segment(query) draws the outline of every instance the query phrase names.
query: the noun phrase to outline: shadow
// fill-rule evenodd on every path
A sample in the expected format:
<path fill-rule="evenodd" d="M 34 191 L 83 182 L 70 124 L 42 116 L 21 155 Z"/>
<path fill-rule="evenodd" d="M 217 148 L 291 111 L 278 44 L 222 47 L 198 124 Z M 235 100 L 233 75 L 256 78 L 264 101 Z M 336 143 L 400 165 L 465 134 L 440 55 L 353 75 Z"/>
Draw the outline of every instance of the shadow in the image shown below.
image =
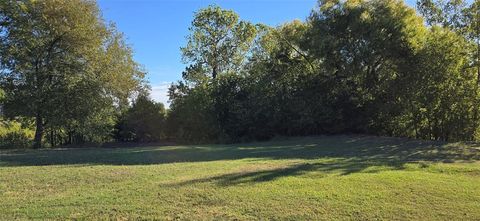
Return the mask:
<path fill-rule="evenodd" d="M 266 170 L 244 171 L 237 173 L 226 174 L 178 183 L 174 185 L 183 185 L 191 183 L 214 182 L 220 185 L 233 185 L 246 182 L 261 182 L 274 180 L 280 177 L 301 175 L 308 172 L 316 171 L 328 173 L 333 172 L 342 175 L 346 175 L 359 172 L 376 172 L 370 168 L 377 166 L 392 169 L 403 169 L 405 164 L 411 162 L 471 162 L 480 160 L 480 147 L 476 144 L 445 143 L 430 141 L 421 141 L 402 138 L 393 138 L 366 136 L 321 136 L 290 139 L 288 140 L 246 144 L 224 145 L 178 146 L 122 148 L 53 149 L 33 150 L 6 150 L 0 151 L 0 167 L 19 166 L 64 165 L 144 165 L 186 162 L 202 162 L 224 160 L 251 159 L 270 159 L 274 160 L 285 159 L 317 160 L 336 159 L 328 162 L 316 162 L 293 165 L 286 167 Z"/>
<path fill-rule="evenodd" d="M 392 164 L 382 165 L 378 163 L 365 163 L 355 160 L 341 160 L 330 163 L 306 163 L 293 165 L 288 167 L 265 170 L 250 171 L 225 174 L 221 174 L 221 175 L 196 179 L 170 184 L 166 184 L 163 186 L 182 186 L 201 183 L 214 183 L 220 186 L 229 186 L 241 184 L 265 182 L 272 181 L 282 177 L 299 176 L 312 172 L 321 172 L 320 177 L 325 176 L 330 173 L 335 173 L 341 176 L 347 175 L 358 172 L 367 172 L 364 170 L 376 165 L 377 166 L 388 167 L 389 170 L 399 170 L 404 169 L 403 164 Z M 368 173 L 373 173 L 378 172 L 381 170 L 369 170 Z"/>
<path fill-rule="evenodd" d="M 292 176 L 296 176 L 315 170 L 316 168 L 320 168 L 318 164 L 302 164 L 289 167 L 276 169 L 255 171 L 247 172 L 241 172 L 228 174 L 224 174 L 216 176 L 197 179 L 190 180 L 182 182 L 172 184 L 168 184 L 165 186 L 181 186 L 199 183 L 208 183 L 213 182 L 221 186 L 228 186 L 235 185 L 243 183 L 265 182 L 274 180 L 281 177 Z"/>

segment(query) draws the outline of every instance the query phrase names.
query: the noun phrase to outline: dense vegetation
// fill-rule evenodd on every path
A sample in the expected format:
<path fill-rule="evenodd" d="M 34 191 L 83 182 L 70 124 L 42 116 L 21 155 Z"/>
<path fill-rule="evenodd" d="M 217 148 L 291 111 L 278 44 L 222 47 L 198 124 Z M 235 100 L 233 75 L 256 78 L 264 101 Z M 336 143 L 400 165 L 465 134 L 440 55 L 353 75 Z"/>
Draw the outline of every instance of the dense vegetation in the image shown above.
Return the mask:
<path fill-rule="evenodd" d="M 480 65 L 478 61 L 479 1 L 469 5 L 462 1 L 418 1 L 418 7 L 424 19 L 400 0 L 372 1 L 344 1 L 322 0 L 306 22 L 295 21 L 273 28 L 241 21 L 233 12 L 215 7 L 209 7 L 198 12 L 192 24 L 188 45 L 182 49 L 185 60 L 189 66 L 184 73 L 184 80 L 172 86 L 170 92 L 172 102 L 168 120 L 170 135 L 180 140 L 203 141 L 237 141 L 257 139 L 267 139 L 277 135 L 285 136 L 342 133 L 362 133 L 439 140 L 475 140 L 479 138 L 479 99 Z"/>
<path fill-rule="evenodd" d="M 131 50 L 113 24 L 105 24 L 94 1 L 85 0 L 19 1 L 9 0 L 0 2 L 0 83 L 4 93 L 0 96 L 6 118 L 21 123 L 21 127 L 0 130 L 3 146 L 14 146 L 7 136 L 32 137 L 28 131 L 34 130 L 33 146 L 72 144 L 89 142 L 136 141 L 146 142 L 170 139 L 182 142 L 233 142 L 269 139 L 276 136 L 294 136 L 353 133 L 409 137 L 433 140 L 465 141 L 480 140 L 480 1 L 447 0 L 418 0 L 416 11 L 401 0 L 321 0 L 306 21 L 291 21 L 276 28 L 241 20 L 235 12 L 212 5 L 195 13 L 187 43 L 181 50 L 186 67 L 182 80 L 171 85 L 169 92 L 171 104 L 169 110 L 148 98 L 148 89 L 142 69 L 132 58 Z"/>

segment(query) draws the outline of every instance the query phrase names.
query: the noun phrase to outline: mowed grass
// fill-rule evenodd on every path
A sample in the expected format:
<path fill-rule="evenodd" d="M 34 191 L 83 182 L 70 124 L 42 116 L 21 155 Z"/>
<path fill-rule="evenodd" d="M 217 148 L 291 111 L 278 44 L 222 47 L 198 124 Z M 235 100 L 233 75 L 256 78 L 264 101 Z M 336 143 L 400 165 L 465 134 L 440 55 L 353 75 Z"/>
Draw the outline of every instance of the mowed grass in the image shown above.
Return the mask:
<path fill-rule="evenodd" d="M 428 142 L 405 139 L 362 136 L 327 136 L 319 137 L 299 138 L 261 143 L 226 145 L 173 146 L 155 147 L 34 150 L 0 150 L 0 220 L 27 219 L 91 219 L 134 220 L 138 219 L 185 220 L 255 220 L 259 219 L 296 220 L 480 220 L 480 148 L 473 144 Z"/>

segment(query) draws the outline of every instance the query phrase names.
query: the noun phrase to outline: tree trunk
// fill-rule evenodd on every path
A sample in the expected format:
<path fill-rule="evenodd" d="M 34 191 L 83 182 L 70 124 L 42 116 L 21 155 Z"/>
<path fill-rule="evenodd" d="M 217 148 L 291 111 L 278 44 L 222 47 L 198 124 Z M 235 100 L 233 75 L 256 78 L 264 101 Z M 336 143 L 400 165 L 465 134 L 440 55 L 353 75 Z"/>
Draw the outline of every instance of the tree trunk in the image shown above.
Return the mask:
<path fill-rule="evenodd" d="M 56 134 L 54 129 L 51 129 L 50 134 L 50 141 L 51 147 L 55 147 L 56 145 L 56 138 L 55 134 Z"/>
<path fill-rule="evenodd" d="M 36 129 L 35 134 L 33 147 L 34 149 L 41 148 L 42 144 L 42 139 L 44 130 L 43 125 L 43 118 L 38 114 L 37 113 L 36 120 Z"/>
<path fill-rule="evenodd" d="M 69 131 L 68 134 L 68 143 L 67 144 L 71 145 L 73 141 L 73 132 Z"/>
<path fill-rule="evenodd" d="M 213 67 L 212 78 L 215 79 L 216 79 L 217 75 L 217 67 L 215 66 Z"/>

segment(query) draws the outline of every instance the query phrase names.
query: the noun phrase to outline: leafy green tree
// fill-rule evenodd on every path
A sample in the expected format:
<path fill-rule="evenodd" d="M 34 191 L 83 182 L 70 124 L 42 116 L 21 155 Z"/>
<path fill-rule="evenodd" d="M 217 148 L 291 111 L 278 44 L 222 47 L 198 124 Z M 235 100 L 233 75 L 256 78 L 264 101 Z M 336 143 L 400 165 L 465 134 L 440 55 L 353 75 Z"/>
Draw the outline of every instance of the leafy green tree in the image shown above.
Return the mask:
<path fill-rule="evenodd" d="M 318 87 L 318 79 L 320 72 L 320 62 L 312 57 L 307 51 L 302 48 L 305 40 L 306 34 L 310 27 L 308 23 L 296 20 L 274 28 L 264 27 L 258 39 L 251 61 L 248 66 L 244 87 L 248 94 L 245 110 L 254 110 L 249 114 L 251 125 L 249 125 L 250 137 L 265 139 L 277 135 L 298 135 L 307 134 L 317 129 L 317 118 L 312 114 L 317 107 L 322 93 L 309 94 L 310 85 L 316 88 L 317 92 L 323 89 Z"/>
<path fill-rule="evenodd" d="M 132 59 L 131 51 L 113 26 L 105 26 L 97 6 L 94 2 L 81 0 L 21 1 L 8 0 L 0 2 L 0 44 L 1 82 L 6 94 L 5 109 L 9 116 L 23 116 L 35 118 L 36 128 L 34 147 L 42 146 L 42 139 L 46 128 L 67 130 L 67 133 L 80 132 L 85 133 L 106 121 L 111 121 L 105 119 L 112 115 L 113 106 L 120 106 L 127 102 L 127 97 L 142 84 L 143 74 Z M 105 126 L 101 126 L 102 130 L 105 131 Z"/>
<path fill-rule="evenodd" d="M 167 131 L 168 137 L 175 139 L 182 142 L 214 142 L 218 140 L 219 134 L 218 124 L 215 120 L 213 105 L 213 100 L 211 94 L 211 84 L 206 83 L 206 82 L 190 87 L 181 81 L 172 85 L 169 90 L 169 96 L 171 101 L 170 108 L 167 115 Z"/>
<path fill-rule="evenodd" d="M 426 139 L 445 140 L 470 140 L 474 139 L 478 122 L 475 115 L 478 111 L 478 107 L 476 105 L 478 101 L 476 76 L 475 69 L 469 66 L 469 57 L 467 56 L 469 48 L 469 43 L 460 35 L 447 29 L 437 27 L 433 27 L 428 36 L 426 44 L 423 48 L 419 56 L 421 64 L 415 81 L 410 82 L 415 88 L 408 96 L 417 103 L 418 108 L 413 111 L 412 115 L 416 133 L 415 137 Z"/>
<path fill-rule="evenodd" d="M 308 40 L 304 46 L 310 55 L 321 61 L 325 85 L 331 89 L 327 98 L 328 104 L 335 112 L 330 116 L 337 128 L 331 128 L 335 131 L 371 133 L 386 127 L 387 120 L 391 118 L 397 102 L 396 97 L 405 85 L 398 84 L 399 80 L 408 76 L 415 66 L 415 55 L 421 47 L 424 40 L 426 31 L 421 18 L 417 16 L 415 10 L 405 5 L 403 1 L 397 0 L 375 1 L 358 1 L 354 0 L 340 1 L 326 1 L 319 1 L 318 11 L 314 11 L 309 19 L 312 25 L 308 35 Z"/>
<path fill-rule="evenodd" d="M 171 110 L 168 115 L 169 136 L 175 137 L 187 141 L 199 141 L 204 142 L 217 140 L 223 136 L 217 120 L 224 106 L 220 104 L 227 95 L 218 94 L 218 87 L 210 82 L 219 83 L 218 77 L 222 75 L 239 74 L 248 60 L 248 54 L 251 49 L 256 36 L 257 28 L 249 22 L 240 21 L 238 15 L 230 10 L 224 10 L 217 6 L 210 6 L 196 12 L 190 30 L 191 34 L 187 37 L 188 41 L 186 46 L 181 48 L 184 62 L 190 65 L 183 73 L 184 80 L 173 85 L 170 89 Z"/>
<path fill-rule="evenodd" d="M 417 8 L 431 27 L 436 25 L 444 27 L 456 32 L 466 38 L 471 44 L 475 44 L 477 46 L 472 48 L 471 57 L 473 65 L 477 67 L 477 78 L 480 85 L 480 1 L 478 0 L 471 1 L 459 0 L 419 0 L 417 3 Z"/>
<path fill-rule="evenodd" d="M 230 10 L 224 10 L 217 6 L 210 6 L 197 12 L 190 28 L 191 34 L 187 37 L 188 41 L 186 46 L 181 48 L 184 62 L 191 65 L 191 69 L 195 69 L 197 74 L 200 69 L 203 75 L 210 74 L 214 80 L 218 74 L 225 73 L 229 71 L 238 71 L 245 60 L 248 51 L 255 36 L 256 30 L 255 26 L 248 22 L 240 21 L 238 15 Z"/>
<path fill-rule="evenodd" d="M 126 111 L 124 115 L 120 119 L 119 123 L 117 124 L 116 139 L 122 141 L 133 141 L 148 142 L 159 141 L 165 138 L 165 118 L 166 112 L 163 104 L 154 102 L 146 95 L 141 94 L 134 102 L 131 108 Z"/>

